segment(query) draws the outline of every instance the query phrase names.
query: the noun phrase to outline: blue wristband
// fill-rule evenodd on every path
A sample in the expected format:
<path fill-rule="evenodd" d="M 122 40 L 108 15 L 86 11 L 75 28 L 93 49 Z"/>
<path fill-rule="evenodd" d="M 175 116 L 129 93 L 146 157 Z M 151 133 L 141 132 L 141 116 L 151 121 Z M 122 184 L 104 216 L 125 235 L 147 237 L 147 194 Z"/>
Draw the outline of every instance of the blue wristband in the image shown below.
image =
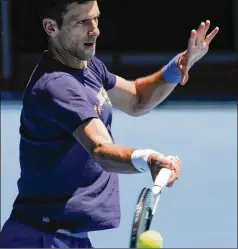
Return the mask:
<path fill-rule="evenodd" d="M 178 58 L 181 55 L 179 54 L 173 58 L 162 70 L 163 79 L 169 83 L 177 84 L 178 83 L 181 81 L 182 77 L 181 71 L 179 69 L 177 64 Z"/>

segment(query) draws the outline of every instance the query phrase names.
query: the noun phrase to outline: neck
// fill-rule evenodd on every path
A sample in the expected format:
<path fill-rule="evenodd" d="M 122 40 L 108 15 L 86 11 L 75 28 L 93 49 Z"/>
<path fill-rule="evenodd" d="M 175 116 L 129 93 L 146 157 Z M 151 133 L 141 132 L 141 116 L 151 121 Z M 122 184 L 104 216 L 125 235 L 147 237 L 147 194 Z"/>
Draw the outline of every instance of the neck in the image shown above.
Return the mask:
<path fill-rule="evenodd" d="M 53 57 L 53 58 L 57 60 L 63 64 L 73 68 L 82 69 L 86 68 L 87 66 L 87 61 L 80 60 L 67 53 L 63 48 L 55 49 L 57 48 L 51 48 L 50 51 Z"/>

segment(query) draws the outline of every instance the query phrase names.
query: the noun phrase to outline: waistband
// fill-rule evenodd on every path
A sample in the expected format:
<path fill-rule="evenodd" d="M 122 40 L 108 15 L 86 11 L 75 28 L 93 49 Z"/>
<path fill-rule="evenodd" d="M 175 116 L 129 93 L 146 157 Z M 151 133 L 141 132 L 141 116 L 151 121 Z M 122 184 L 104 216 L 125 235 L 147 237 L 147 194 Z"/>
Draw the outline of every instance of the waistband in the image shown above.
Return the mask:
<path fill-rule="evenodd" d="M 56 232 L 63 233 L 69 236 L 80 238 L 85 238 L 89 237 L 87 232 L 71 233 L 69 227 L 70 229 L 70 226 L 67 222 L 59 221 L 50 218 L 37 215 L 30 214 L 30 215 L 21 211 L 13 209 L 10 215 L 10 218 L 19 222 L 37 229 L 48 232 Z"/>
<path fill-rule="evenodd" d="M 88 234 L 87 232 L 73 233 L 69 231 L 63 229 L 59 229 L 58 231 L 57 229 L 57 233 L 65 234 L 66 235 L 72 237 L 81 239 L 86 238 L 88 238 Z"/>

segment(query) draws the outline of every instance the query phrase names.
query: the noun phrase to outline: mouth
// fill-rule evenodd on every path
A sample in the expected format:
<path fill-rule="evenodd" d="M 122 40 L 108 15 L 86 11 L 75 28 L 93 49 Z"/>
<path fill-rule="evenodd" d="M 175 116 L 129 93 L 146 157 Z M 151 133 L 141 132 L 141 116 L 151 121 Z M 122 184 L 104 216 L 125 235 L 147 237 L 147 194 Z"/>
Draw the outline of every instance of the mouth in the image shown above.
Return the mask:
<path fill-rule="evenodd" d="M 85 46 L 89 48 L 93 48 L 95 46 L 95 42 L 86 42 L 88 43 L 84 43 L 84 47 Z"/>

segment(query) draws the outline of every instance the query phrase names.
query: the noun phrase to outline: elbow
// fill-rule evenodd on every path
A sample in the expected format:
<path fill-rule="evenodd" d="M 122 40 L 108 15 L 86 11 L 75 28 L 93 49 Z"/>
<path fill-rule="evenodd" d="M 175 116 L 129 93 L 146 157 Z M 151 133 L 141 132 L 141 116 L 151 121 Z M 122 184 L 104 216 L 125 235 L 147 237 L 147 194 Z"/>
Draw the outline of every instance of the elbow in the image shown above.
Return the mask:
<path fill-rule="evenodd" d="M 149 101 L 145 101 L 142 97 L 137 95 L 133 102 L 132 101 L 130 115 L 134 117 L 139 117 L 147 114 L 154 108 L 147 102 Z"/>
<path fill-rule="evenodd" d="M 157 99 L 156 103 L 151 104 L 147 104 L 142 102 L 139 102 L 134 106 L 132 111 L 131 112 L 131 116 L 137 117 L 145 115 L 151 112 L 153 109 L 154 108 L 159 105 L 163 102 L 165 98 L 159 98 L 161 99 Z"/>
<path fill-rule="evenodd" d="M 100 143 L 98 144 L 97 144 L 91 148 L 90 153 L 93 159 L 98 162 L 99 161 L 102 156 L 103 158 L 103 154 L 102 150 L 103 152 L 103 147 L 104 145 Z"/>
<path fill-rule="evenodd" d="M 107 145 L 103 144 L 99 143 L 101 144 L 97 144 L 91 149 L 90 153 L 93 159 L 101 166 L 104 171 L 109 172 L 109 168 L 107 167 L 107 163 L 105 163 L 108 158 L 108 156 L 106 154 L 107 149 Z"/>
<path fill-rule="evenodd" d="M 131 116 L 135 117 L 139 117 L 147 114 L 150 112 L 151 112 L 152 108 L 144 105 L 143 107 L 142 105 L 138 103 L 138 104 L 134 106 L 132 111 L 131 112 Z"/>
<path fill-rule="evenodd" d="M 143 116 L 147 114 L 152 110 L 150 109 L 146 109 L 148 110 L 144 109 L 138 109 L 134 111 L 130 114 L 132 115 L 130 116 L 137 117 Z"/>

